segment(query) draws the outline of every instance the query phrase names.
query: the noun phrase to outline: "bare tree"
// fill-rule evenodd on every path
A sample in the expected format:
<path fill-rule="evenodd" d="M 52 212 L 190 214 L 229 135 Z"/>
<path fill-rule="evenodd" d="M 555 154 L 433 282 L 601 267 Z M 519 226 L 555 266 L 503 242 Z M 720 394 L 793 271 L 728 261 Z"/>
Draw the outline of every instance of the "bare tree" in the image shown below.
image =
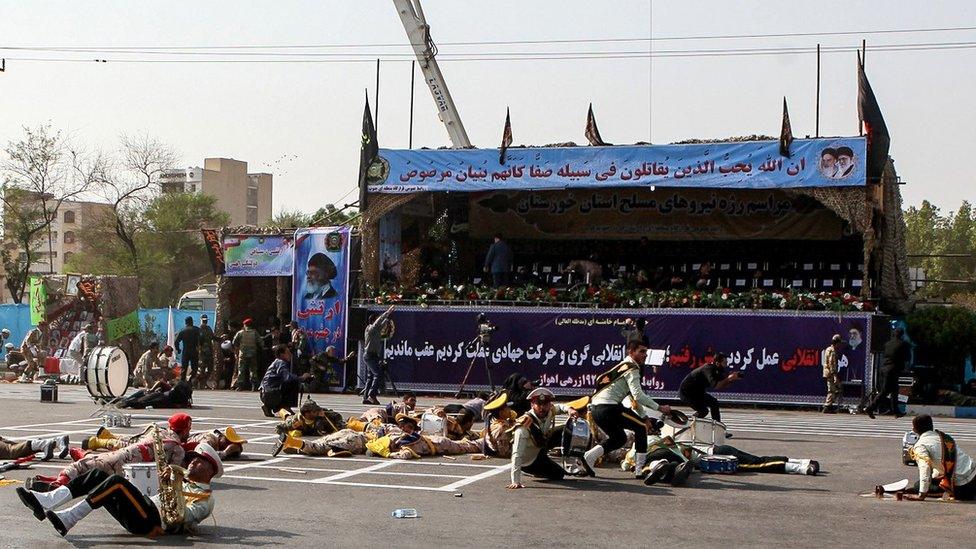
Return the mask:
<path fill-rule="evenodd" d="M 25 135 L 20 141 L 9 142 L 4 151 L 6 156 L 0 164 L 3 179 L 0 185 L 0 195 L 4 208 L 2 219 L 5 244 L 1 257 L 6 271 L 6 284 L 15 302 L 22 302 L 30 270 L 38 250 L 37 239 L 46 232 L 48 238 L 49 268 L 53 272 L 53 256 L 51 226 L 64 202 L 75 198 L 89 190 L 98 178 L 99 162 L 91 162 L 83 152 L 72 149 L 62 132 L 53 130 L 48 124 L 34 128 L 24 127 Z M 20 252 L 15 258 L 12 252 L 19 248 Z"/>
<path fill-rule="evenodd" d="M 144 227 L 142 217 L 147 205 L 156 195 L 159 189 L 158 181 L 161 174 L 176 165 L 178 157 L 172 148 L 147 134 L 136 136 L 129 136 L 124 134 L 120 136 L 121 148 L 118 159 L 105 163 L 105 168 L 101 175 L 101 195 L 112 206 L 110 223 L 115 237 L 119 240 L 126 250 L 131 260 L 133 271 L 138 274 L 140 269 L 136 233 Z"/>

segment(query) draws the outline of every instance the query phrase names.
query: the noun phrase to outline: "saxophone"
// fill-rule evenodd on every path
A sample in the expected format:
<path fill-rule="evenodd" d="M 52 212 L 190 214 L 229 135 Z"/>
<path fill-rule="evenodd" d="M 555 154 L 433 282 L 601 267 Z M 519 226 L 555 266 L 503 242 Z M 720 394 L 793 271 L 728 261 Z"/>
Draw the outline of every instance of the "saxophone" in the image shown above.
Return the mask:
<path fill-rule="evenodd" d="M 184 469 L 175 465 L 169 466 L 166 461 L 162 437 L 159 427 L 153 424 L 153 450 L 159 481 L 160 514 L 165 528 L 170 529 L 182 527 L 184 520 L 186 505 L 182 489 Z M 166 474 L 168 468 L 172 474 Z"/>

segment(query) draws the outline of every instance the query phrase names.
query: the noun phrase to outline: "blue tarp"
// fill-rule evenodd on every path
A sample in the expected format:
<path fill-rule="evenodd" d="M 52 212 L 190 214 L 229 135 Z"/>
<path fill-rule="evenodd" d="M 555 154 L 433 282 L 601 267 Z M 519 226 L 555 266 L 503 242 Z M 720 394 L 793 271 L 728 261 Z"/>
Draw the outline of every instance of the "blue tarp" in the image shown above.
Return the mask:
<path fill-rule="evenodd" d="M 15 346 L 19 346 L 27 332 L 31 328 L 29 306 L 25 304 L 1 304 L 0 309 L 0 327 L 5 327 L 11 331 L 10 340 Z M 162 345 L 166 345 L 167 333 L 168 309 L 139 309 L 139 317 L 141 337 L 144 344 L 153 339 L 158 340 Z M 200 317 L 204 314 L 208 315 L 212 327 L 215 315 L 214 311 L 193 311 L 173 309 L 174 325 L 176 334 L 184 325 L 186 317 L 193 317 L 195 325 L 200 326 Z M 151 332 L 154 336 L 147 334 Z"/>
<path fill-rule="evenodd" d="M 781 156 L 778 141 L 729 142 L 674 145 L 527 148 L 509 148 L 504 164 L 499 163 L 499 149 L 380 150 L 378 159 L 370 168 L 367 181 L 369 192 L 402 193 L 425 191 L 475 192 L 493 190 L 532 190 L 573 188 L 668 187 L 721 189 L 758 189 L 859 186 L 866 185 L 865 157 L 866 141 L 863 137 L 798 139 L 791 144 L 789 157 Z"/>

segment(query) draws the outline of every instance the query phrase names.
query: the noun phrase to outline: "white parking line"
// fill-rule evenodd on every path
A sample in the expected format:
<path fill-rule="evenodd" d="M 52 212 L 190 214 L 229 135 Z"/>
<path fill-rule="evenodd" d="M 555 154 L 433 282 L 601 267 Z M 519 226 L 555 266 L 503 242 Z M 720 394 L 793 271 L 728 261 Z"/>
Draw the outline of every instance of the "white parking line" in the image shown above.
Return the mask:
<path fill-rule="evenodd" d="M 381 462 L 368 467 L 352 470 L 322 478 L 312 480 L 313 483 L 325 483 L 343 479 L 362 474 L 367 473 L 389 467 L 397 463 L 397 462 L 393 460 Z"/>

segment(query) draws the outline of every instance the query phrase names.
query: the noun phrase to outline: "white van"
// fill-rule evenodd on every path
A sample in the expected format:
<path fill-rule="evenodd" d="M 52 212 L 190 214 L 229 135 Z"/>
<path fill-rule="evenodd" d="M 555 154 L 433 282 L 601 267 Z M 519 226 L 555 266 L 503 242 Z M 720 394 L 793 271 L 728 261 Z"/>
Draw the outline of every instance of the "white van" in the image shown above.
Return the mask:
<path fill-rule="evenodd" d="M 215 310 L 216 304 L 216 284 L 205 284 L 200 286 L 195 290 L 184 293 L 180 298 L 177 307 L 178 309 L 196 311 L 211 311 Z"/>

